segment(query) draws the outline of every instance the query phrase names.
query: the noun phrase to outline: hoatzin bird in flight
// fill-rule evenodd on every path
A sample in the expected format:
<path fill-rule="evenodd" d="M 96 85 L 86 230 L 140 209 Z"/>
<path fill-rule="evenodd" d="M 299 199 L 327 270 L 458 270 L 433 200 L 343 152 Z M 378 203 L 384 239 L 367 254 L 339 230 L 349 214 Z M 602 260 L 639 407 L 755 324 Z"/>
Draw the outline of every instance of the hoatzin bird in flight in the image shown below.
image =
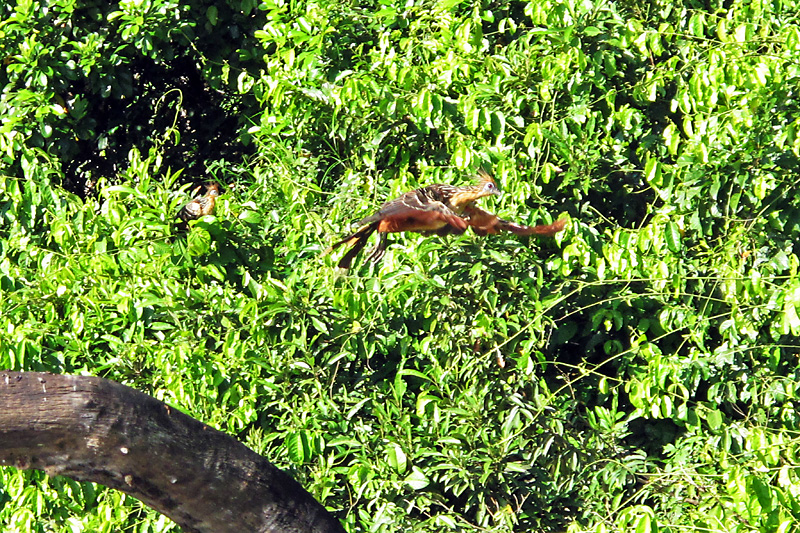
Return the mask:
<path fill-rule="evenodd" d="M 188 227 L 188 221 L 198 219 L 203 216 L 214 214 L 215 210 L 216 199 L 219 195 L 219 186 L 215 183 L 205 184 L 206 192 L 204 196 L 194 198 L 180 209 L 175 218 L 182 220 L 184 229 Z M 196 196 L 199 191 L 200 187 L 194 190 L 192 196 Z"/>
<path fill-rule="evenodd" d="M 442 184 L 434 184 L 408 192 L 396 199 L 384 203 L 376 213 L 361 220 L 356 231 L 330 246 L 322 255 L 327 254 L 344 244 L 352 247 L 339 261 L 338 266 L 344 269 L 350 268 L 352 261 L 365 246 L 370 235 L 377 231 L 379 235 L 378 243 L 368 255 L 368 260 L 375 262 L 380 260 L 385 253 L 388 233 L 409 231 L 423 233 L 434 233 L 440 235 L 463 234 L 469 226 L 478 235 L 496 234 L 502 231 L 508 231 L 518 235 L 528 235 L 551 236 L 563 229 L 566 223 L 566 218 L 547 225 L 526 226 L 507 221 L 477 207 L 474 202 L 483 197 L 502 194 L 494 180 L 487 172 L 480 170 L 478 175 L 480 179 L 478 185 L 464 186 L 454 186 Z"/>

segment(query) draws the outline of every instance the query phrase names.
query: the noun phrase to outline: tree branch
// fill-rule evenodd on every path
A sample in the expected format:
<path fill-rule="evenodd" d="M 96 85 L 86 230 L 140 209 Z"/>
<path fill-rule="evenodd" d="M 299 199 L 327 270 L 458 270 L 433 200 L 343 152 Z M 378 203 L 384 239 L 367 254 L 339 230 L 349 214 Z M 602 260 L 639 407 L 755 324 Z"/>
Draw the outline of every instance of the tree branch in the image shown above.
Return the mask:
<path fill-rule="evenodd" d="M 172 519 L 187 532 L 270 532 L 345 533 L 341 524 L 290 476 L 233 438 L 206 425 L 147 395 L 118 383 L 95 377 L 68 376 L 44 373 L 0 371 L 0 463 L 23 469 L 40 469 L 51 475 L 62 475 L 81 481 L 92 481 L 125 492 Z"/>

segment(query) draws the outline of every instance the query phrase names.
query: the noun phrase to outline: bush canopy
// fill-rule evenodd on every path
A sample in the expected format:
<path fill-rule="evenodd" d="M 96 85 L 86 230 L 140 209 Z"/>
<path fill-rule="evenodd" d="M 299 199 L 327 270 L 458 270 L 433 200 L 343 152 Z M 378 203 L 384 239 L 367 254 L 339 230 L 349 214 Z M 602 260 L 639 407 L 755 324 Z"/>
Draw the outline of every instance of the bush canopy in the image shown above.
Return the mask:
<path fill-rule="evenodd" d="M 800 250 L 800 136 L 800 4 L 789 0 L 503 1 L 153 0 L 13 0 L 0 6 L 0 368 L 102 376 L 136 387 L 235 437 L 294 475 L 353 532 L 650 531 L 792 531 L 800 518 Z M 506 195 L 480 203 L 504 218 L 531 225 L 569 217 L 566 231 L 544 241 L 515 236 L 395 236 L 381 265 L 358 261 L 346 274 L 320 252 L 387 199 L 429 183 L 468 184 L 479 168 L 491 170 Z M 123 494 L 94 485 L 6 467 L 0 469 L 0 521 L 4 531 L 177 531 L 170 521 Z M 216 213 L 176 228 L 175 214 L 206 181 L 221 184 Z"/>

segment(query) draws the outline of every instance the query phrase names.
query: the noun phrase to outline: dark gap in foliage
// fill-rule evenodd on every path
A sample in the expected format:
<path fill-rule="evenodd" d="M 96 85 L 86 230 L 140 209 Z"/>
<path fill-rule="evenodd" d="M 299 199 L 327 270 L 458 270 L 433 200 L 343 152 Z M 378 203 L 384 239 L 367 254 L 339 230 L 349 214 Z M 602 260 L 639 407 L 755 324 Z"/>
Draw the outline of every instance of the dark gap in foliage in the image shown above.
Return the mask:
<path fill-rule="evenodd" d="M 632 448 L 645 450 L 649 456 L 660 457 L 664 457 L 664 447 L 675 443 L 686 432 L 686 428 L 680 426 L 670 419 L 661 419 L 641 418 L 641 417 L 630 421 L 627 426 L 631 433 L 622 441 Z"/>
<path fill-rule="evenodd" d="M 240 103 L 234 103 L 227 94 L 211 89 L 205 82 L 194 61 L 187 56 L 167 63 L 157 63 L 147 58 L 141 57 L 131 63 L 128 70 L 117 75 L 127 76 L 130 89 L 127 97 L 90 95 L 84 97 L 91 100 L 86 117 L 74 127 L 86 130 L 88 135 L 80 136 L 78 141 L 71 141 L 60 151 L 70 157 L 64 161 L 64 188 L 81 196 L 92 191 L 93 181 L 87 182 L 87 177 L 114 176 L 127 166 L 129 149 L 136 147 L 144 153 L 155 142 L 162 141 L 163 134 L 174 125 L 180 135 L 180 141 L 177 145 L 167 142 L 162 146 L 164 166 L 175 169 L 185 168 L 184 177 L 190 181 L 202 180 L 209 162 L 221 159 L 231 161 L 240 160 L 253 152 L 253 147 L 243 146 L 238 137 L 243 123 L 239 117 L 244 111 Z"/>

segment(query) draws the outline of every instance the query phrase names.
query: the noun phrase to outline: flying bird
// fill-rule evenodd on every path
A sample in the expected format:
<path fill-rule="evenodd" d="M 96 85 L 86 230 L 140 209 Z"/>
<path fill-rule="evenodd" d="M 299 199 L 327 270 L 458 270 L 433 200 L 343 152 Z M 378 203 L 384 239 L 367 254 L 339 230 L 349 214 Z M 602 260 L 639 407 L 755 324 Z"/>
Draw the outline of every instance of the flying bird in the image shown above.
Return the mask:
<path fill-rule="evenodd" d="M 339 260 L 338 267 L 345 269 L 350 268 L 352 261 L 365 246 L 371 234 L 377 231 L 379 235 L 378 242 L 366 259 L 377 263 L 383 256 L 387 245 L 387 234 L 408 231 L 423 233 L 434 233 L 440 235 L 463 234 L 469 226 L 478 235 L 496 234 L 506 230 L 518 235 L 551 236 L 565 228 L 566 218 L 548 225 L 526 226 L 505 220 L 474 205 L 479 198 L 502 194 L 494 180 L 486 171 L 480 169 L 478 173 L 479 181 L 477 185 L 461 186 L 434 184 L 408 192 L 397 198 L 383 204 L 376 213 L 360 221 L 358 229 L 353 233 L 333 244 L 323 252 L 323 256 L 344 245 L 351 246 L 350 250 Z"/>

